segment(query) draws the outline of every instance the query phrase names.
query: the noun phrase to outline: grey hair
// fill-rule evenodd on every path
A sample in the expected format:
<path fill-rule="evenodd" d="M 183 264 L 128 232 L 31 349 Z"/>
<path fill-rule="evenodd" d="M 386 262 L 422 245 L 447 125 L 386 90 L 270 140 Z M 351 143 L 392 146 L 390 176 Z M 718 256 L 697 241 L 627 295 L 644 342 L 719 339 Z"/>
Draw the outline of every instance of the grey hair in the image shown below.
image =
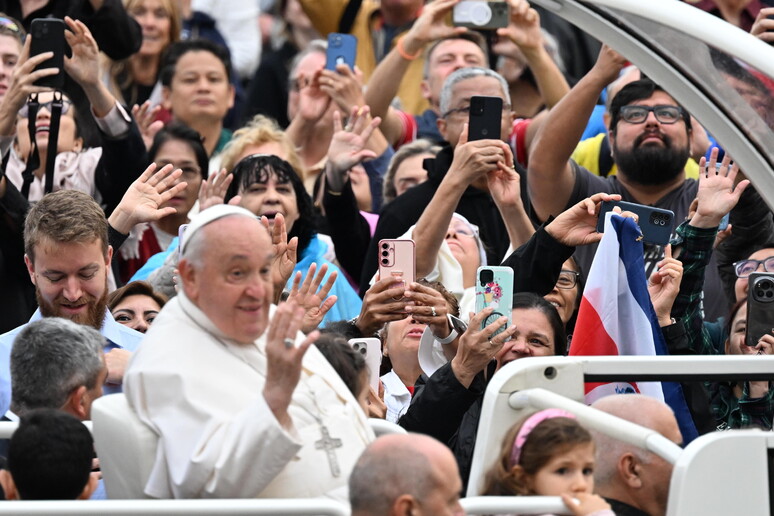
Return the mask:
<path fill-rule="evenodd" d="M 394 183 L 395 174 L 402 163 L 407 159 L 420 154 L 429 154 L 436 155 L 441 151 L 441 147 L 426 139 L 419 139 L 402 146 L 394 154 L 389 164 L 383 180 L 383 203 L 385 205 L 395 199 L 397 192 Z"/>
<path fill-rule="evenodd" d="M 511 105 L 510 93 L 507 81 L 499 74 L 491 69 L 480 67 L 469 67 L 458 69 L 448 76 L 443 85 L 440 96 L 439 108 L 442 115 L 448 112 L 451 107 L 452 91 L 455 85 L 460 82 L 469 79 L 477 77 L 492 77 L 499 81 L 502 89 L 504 102 Z"/>
<path fill-rule="evenodd" d="M 184 260 L 194 265 L 195 268 L 200 269 L 203 265 L 203 253 L 205 249 L 205 240 L 200 227 L 200 230 L 188 235 L 184 235 L 183 239 L 186 239 L 185 246 L 180 256 L 178 262 Z M 178 244 L 182 246 L 182 241 Z"/>
<path fill-rule="evenodd" d="M 327 41 L 322 39 L 315 39 L 310 41 L 304 49 L 293 57 L 289 69 L 290 70 L 289 77 L 289 81 L 291 82 L 295 80 L 295 71 L 302 60 L 307 56 L 313 53 L 319 53 L 326 54 L 328 46 Z"/>
<path fill-rule="evenodd" d="M 605 487 L 613 485 L 618 474 L 617 469 L 617 465 L 620 457 L 626 453 L 631 453 L 641 464 L 649 464 L 653 461 L 655 457 L 652 453 L 637 446 L 630 444 L 598 431 L 590 430 L 595 444 L 595 458 L 594 479 L 597 487 Z"/>
<path fill-rule="evenodd" d="M 390 514 L 390 509 L 395 500 L 402 495 L 409 494 L 418 500 L 422 500 L 434 489 L 436 481 L 432 472 L 431 462 L 425 455 L 407 447 L 397 447 L 388 451 L 384 450 L 377 451 L 369 448 L 365 450 L 354 467 L 349 480 L 349 492 L 352 514 L 380 516 Z"/>
<path fill-rule="evenodd" d="M 17 415 L 21 415 L 33 409 L 42 408 L 60 409 L 66 402 L 68 397 L 73 390 L 81 386 L 91 389 L 95 387 L 100 372 L 105 365 L 102 356 L 105 339 L 97 330 L 62 318 L 48 317 L 29 324 L 17 335 L 13 343 L 10 359 L 10 366 L 12 385 L 12 409 Z"/>

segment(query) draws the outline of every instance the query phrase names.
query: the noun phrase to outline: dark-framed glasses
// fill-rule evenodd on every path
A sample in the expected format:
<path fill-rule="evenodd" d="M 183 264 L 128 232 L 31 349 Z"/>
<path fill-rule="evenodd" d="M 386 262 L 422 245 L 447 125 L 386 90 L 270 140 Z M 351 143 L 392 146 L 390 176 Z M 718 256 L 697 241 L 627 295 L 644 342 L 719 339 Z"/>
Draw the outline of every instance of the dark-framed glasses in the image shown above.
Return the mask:
<path fill-rule="evenodd" d="M 763 270 L 767 272 L 774 272 L 774 256 L 770 256 L 763 260 L 749 259 L 739 261 L 733 264 L 735 273 L 738 278 L 745 278 L 749 277 L 751 273 L 756 272 L 761 265 L 763 265 Z"/>
<path fill-rule="evenodd" d="M 654 113 L 656 120 L 663 124 L 674 124 L 683 118 L 683 111 L 681 107 L 672 105 L 658 105 L 654 106 L 636 105 L 627 105 L 620 108 L 620 118 L 628 123 L 637 124 L 645 122 L 650 112 Z"/>
<path fill-rule="evenodd" d="M 570 289 L 574 288 L 577 284 L 580 273 L 575 271 L 569 270 L 562 270 L 556 283 L 556 287 L 563 289 Z"/>

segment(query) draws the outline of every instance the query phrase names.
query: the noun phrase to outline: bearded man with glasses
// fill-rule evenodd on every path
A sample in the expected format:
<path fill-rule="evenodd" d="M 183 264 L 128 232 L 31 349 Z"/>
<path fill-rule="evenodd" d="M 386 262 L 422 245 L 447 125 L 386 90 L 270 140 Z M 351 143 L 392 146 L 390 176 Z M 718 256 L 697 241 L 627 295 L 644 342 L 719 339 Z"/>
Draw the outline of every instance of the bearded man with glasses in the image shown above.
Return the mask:
<path fill-rule="evenodd" d="M 614 176 L 599 178 L 569 158 L 581 136 L 596 101 L 603 89 L 616 78 L 626 63 L 626 59 L 604 45 L 594 67 L 550 113 L 536 140 L 530 156 L 528 179 L 530 198 L 535 215 L 541 221 L 564 210 L 586 197 L 598 192 L 622 195 L 622 200 L 672 210 L 675 214 L 674 225 L 685 220 L 698 190 L 698 182 L 685 176 L 684 168 L 690 154 L 692 127 L 690 115 L 675 99 L 649 78 L 627 83 L 611 101 L 609 135 L 613 158 L 619 172 Z M 725 315 L 727 306 L 718 274 L 707 274 L 704 292 L 704 309 L 709 320 Z M 650 276 L 664 256 L 663 247 L 645 244 L 645 273 Z M 576 254 L 582 272 L 587 273 L 597 246 L 583 246 Z M 710 271 L 715 269 L 714 260 L 710 265 Z"/>

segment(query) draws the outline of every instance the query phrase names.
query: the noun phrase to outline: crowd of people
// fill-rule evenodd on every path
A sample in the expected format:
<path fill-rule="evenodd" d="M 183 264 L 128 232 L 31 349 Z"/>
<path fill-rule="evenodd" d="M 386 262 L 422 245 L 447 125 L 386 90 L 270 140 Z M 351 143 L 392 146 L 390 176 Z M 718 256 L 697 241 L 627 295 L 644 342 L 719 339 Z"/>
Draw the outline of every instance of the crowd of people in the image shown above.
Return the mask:
<path fill-rule="evenodd" d="M 496 371 L 515 359 L 568 354 L 587 274 L 602 234 L 596 231 L 601 202 L 621 200 L 670 210 L 675 214 L 671 246 L 643 245 L 648 292 L 670 354 L 774 354 L 774 332 L 750 343 L 746 337 L 748 278 L 755 271 L 774 272 L 774 218 L 765 203 L 731 158 L 675 98 L 622 55 L 527 0 L 508 0 L 507 27 L 480 32 L 448 23 L 457 0 L 228 0 L 98 0 L 0 2 L 0 298 L 0 415 L 20 425 L 11 440 L 0 441 L 0 484 L 7 499 L 106 498 L 91 437 L 79 422 L 91 419 L 91 404 L 103 395 L 121 393 L 159 441 L 144 494 L 158 498 L 262 498 L 328 497 L 349 502 L 355 516 L 461 514 L 460 497 L 468 483 L 486 386 Z M 531 415 L 508 431 L 501 452 L 486 474 L 484 495 L 561 497 L 574 515 L 665 515 L 671 467 L 663 458 L 587 430 L 570 413 L 550 408 Z M 769 382 L 736 380 L 683 387 L 698 433 L 750 427 L 773 429 L 774 391 Z M 679 445 L 683 439 L 670 407 L 643 395 L 600 398 L 593 407 L 657 431 Z M 695 4 L 766 41 L 774 41 L 774 8 L 761 1 L 705 0 Z M 476 308 L 477 270 L 491 264 L 514 271 L 510 318 Z M 65 21 L 64 70 L 45 67 L 52 53 L 31 54 L 31 20 L 51 16 Z M 380 240 L 413 239 L 416 273 L 409 282 L 379 276 Z M 500 134 L 486 140 L 469 137 L 472 96 L 501 99 Z M 327 64 L 327 35 L 338 31 L 357 35 L 356 65 Z M 722 72 L 761 93 L 760 110 L 774 109 L 770 79 L 738 64 Z M 352 341 L 376 339 L 381 350 L 380 382 Z M 382 418 L 410 432 L 376 438 L 367 418 Z M 62 91 L 39 85 L 39 80 L 65 73 Z"/>

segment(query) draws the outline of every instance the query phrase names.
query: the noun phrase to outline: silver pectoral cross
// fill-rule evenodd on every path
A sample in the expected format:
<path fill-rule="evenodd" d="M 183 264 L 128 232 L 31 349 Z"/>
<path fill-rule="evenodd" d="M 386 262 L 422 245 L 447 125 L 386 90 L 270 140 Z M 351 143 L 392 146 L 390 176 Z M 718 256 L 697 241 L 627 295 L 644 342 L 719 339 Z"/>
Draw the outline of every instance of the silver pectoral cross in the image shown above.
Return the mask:
<path fill-rule="evenodd" d="M 326 452 L 331 472 L 334 477 L 340 477 L 340 469 L 334 450 L 343 446 L 341 439 L 331 437 L 326 426 L 321 425 L 321 430 L 322 438 L 318 441 L 315 442 L 315 448 L 319 450 L 321 449 Z"/>

